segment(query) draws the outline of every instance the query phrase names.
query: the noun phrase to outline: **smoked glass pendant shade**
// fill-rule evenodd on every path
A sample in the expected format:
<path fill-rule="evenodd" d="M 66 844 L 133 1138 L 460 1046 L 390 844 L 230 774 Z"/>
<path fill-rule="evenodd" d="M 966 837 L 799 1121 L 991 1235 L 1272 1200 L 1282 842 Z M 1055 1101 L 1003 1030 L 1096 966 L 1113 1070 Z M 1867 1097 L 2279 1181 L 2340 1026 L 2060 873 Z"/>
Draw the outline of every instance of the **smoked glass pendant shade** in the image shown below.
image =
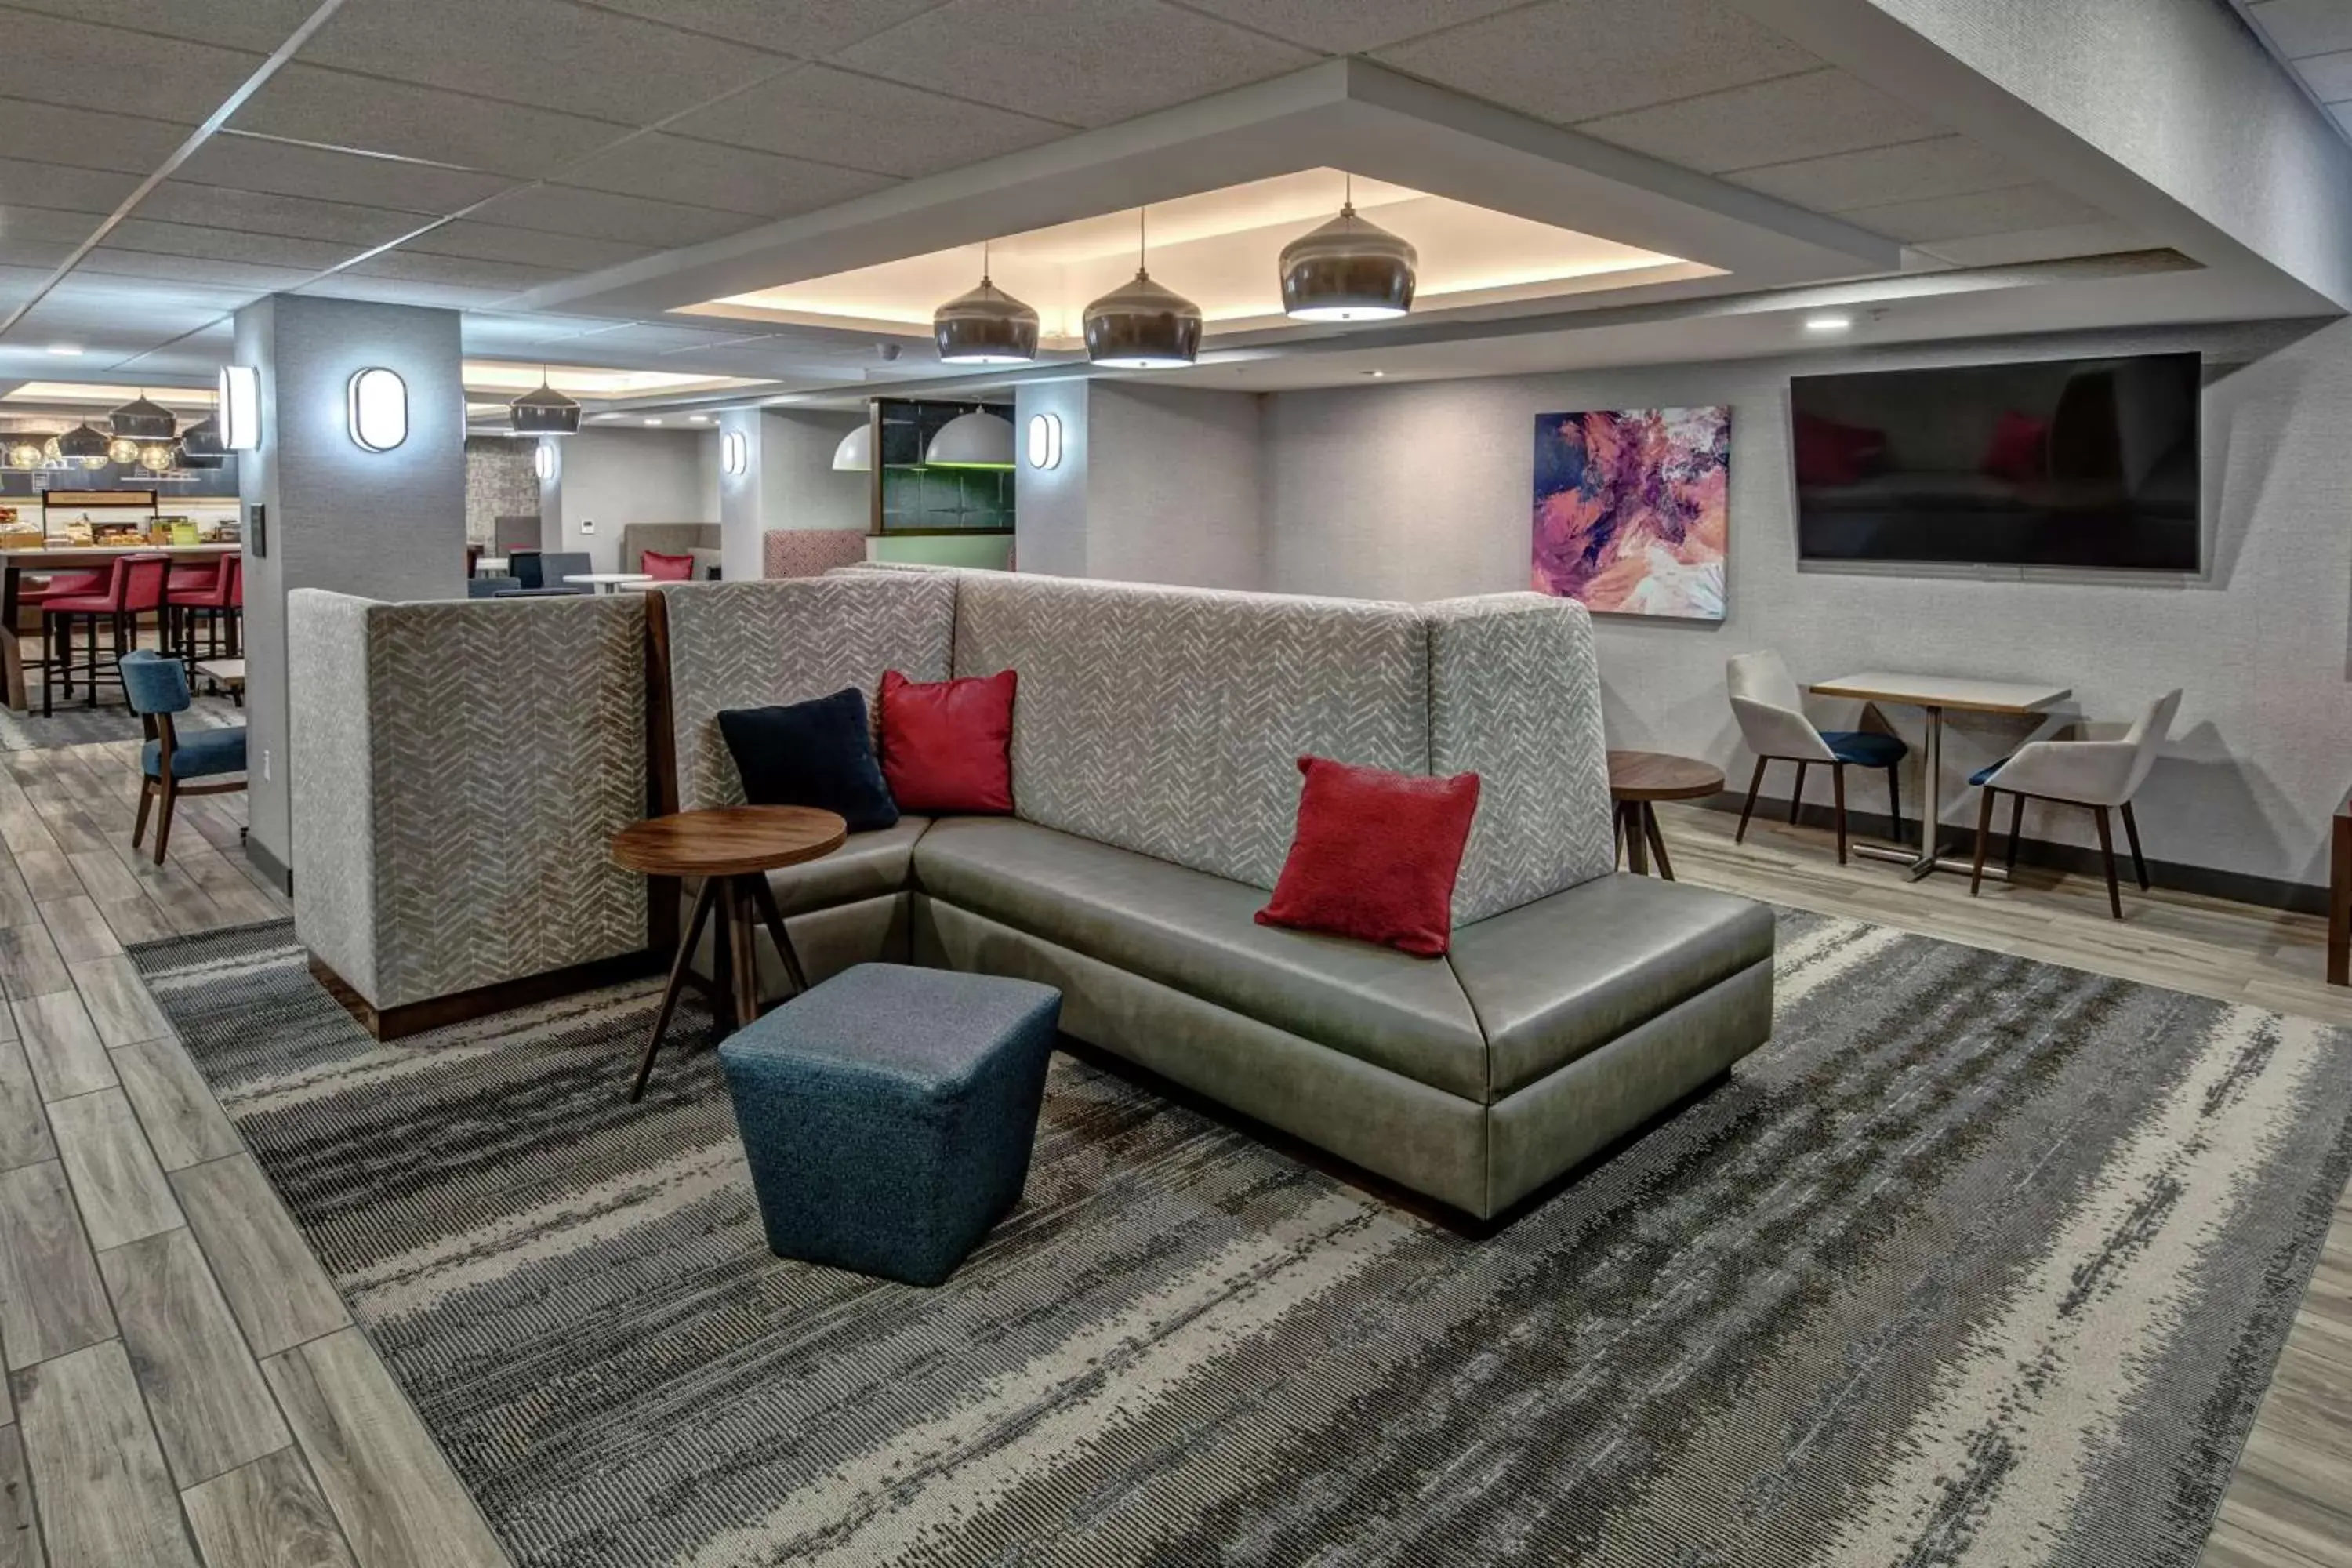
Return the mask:
<path fill-rule="evenodd" d="M 933 317 L 934 336 L 940 362 L 954 364 L 992 364 L 1025 363 L 1034 359 L 1039 333 L 1039 316 L 1033 308 L 998 289 L 985 274 L 978 286 L 939 307 Z"/>
<path fill-rule="evenodd" d="M 110 428 L 115 435 L 139 441 L 170 440 L 177 432 L 176 419 L 168 410 L 146 398 L 143 394 L 140 397 L 111 411 L 110 415 Z"/>
<path fill-rule="evenodd" d="M 61 455 L 68 458 L 86 461 L 94 458 L 102 463 L 107 459 L 110 437 L 84 422 L 58 437 L 58 447 Z"/>
<path fill-rule="evenodd" d="M 1413 247 L 1401 237 L 1360 217 L 1349 204 L 1334 218 L 1286 245 L 1278 261 L 1285 314 L 1294 319 L 1315 321 L 1340 321 L 1392 319 L 1409 312 L 1417 283 L 1417 256 Z"/>
<path fill-rule="evenodd" d="M 540 387 L 513 400 L 509 404 L 510 428 L 519 435 L 570 435 L 578 433 L 582 419 L 582 405 L 553 389 L 543 382 Z"/>
<path fill-rule="evenodd" d="M 1197 305 L 1152 280 L 1141 267 L 1133 280 L 1088 304 L 1083 315 L 1083 332 L 1090 363 L 1118 368 L 1150 368 L 1190 364 L 1197 356 L 1203 320 Z"/>

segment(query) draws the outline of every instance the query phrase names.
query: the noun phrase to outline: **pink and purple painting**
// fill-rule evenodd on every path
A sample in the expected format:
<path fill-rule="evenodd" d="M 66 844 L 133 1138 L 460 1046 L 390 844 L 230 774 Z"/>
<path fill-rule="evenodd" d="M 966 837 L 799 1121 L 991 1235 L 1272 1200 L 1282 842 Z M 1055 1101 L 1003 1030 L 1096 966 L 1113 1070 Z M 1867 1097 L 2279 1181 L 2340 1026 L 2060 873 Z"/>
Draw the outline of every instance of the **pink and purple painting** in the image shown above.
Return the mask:
<path fill-rule="evenodd" d="M 1577 599 L 1591 611 L 1715 620 L 1725 618 L 1730 408 L 1707 407 L 1542 414 L 1536 418 L 1533 504 L 1532 585 L 1537 592 Z"/>

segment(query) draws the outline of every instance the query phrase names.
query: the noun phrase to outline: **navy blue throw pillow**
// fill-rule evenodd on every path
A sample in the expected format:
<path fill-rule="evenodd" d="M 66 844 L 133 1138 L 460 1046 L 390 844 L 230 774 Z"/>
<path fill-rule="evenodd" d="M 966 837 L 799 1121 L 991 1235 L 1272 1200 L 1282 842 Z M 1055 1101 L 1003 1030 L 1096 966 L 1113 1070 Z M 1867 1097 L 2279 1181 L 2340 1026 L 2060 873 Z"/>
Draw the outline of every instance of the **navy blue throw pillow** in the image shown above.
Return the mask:
<path fill-rule="evenodd" d="M 822 699 L 790 705 L 722 711 L 718 716 L 723 736 L 740 774 L 749 804 L 807 806 L 837 812 L 854 833 L 894 826 L 900 815 L 885 782 L 874 750 L 864 693 L 853 687 Z"/>

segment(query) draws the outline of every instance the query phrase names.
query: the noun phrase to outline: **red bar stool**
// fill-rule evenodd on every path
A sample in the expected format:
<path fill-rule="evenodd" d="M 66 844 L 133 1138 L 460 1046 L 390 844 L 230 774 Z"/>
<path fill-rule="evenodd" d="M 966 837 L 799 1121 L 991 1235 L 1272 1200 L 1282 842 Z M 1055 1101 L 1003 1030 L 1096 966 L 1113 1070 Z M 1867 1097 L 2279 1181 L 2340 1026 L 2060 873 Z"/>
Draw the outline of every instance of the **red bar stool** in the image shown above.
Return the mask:
<path fill-rule="evenodd" d="M 231 552 L 203 565 L 174 567 L 166 586 L 166 617 L 170 624 L 164 641 L 165 648 L 180 652 L 194 681 L 194 664 L 200 658 L 221 657 L 225 639 L 227 657 L 236 657 L 243 592 L 241 555 Z M 205 629 L 206 647 L 199 652 L 194 631 L 200 617 Z"/>
<path fill-rule="evenodd" d="M 53 599 L 103 592 L 108 580 L 106 573 L 76 569 L 41 575 L 27 574 L 19 583 L 18 607 L 37 610 Z M 50 624 L 44 616 L 41 662 L 45 668 L 54 656 L 48 638 Z M 0 627 L 0 635 L 17 636 L 17 626 Z"/>
<path fill-rule="evenodd" d="M 112 642 L 108 667 L 137 647 L 139 615 L 152 611 L 163 616 L 171 557 L 158 553 L 136 553 L 118 558 L 102 590 L 88 594 L 51 595 L 42 600 L 44 658 L 43 714 L 51 714 L 54 685 L 62 679 L 68 700 L 73 691 L 72 631 L 76 619 L 84 623 L 86 657 L 83 666 L 88 707 L 97 705 L 96 686 L 101 679 L 121 682 L 120 671 L 99 664 L 98 626 L 101 619 L 110 624 Z"/>

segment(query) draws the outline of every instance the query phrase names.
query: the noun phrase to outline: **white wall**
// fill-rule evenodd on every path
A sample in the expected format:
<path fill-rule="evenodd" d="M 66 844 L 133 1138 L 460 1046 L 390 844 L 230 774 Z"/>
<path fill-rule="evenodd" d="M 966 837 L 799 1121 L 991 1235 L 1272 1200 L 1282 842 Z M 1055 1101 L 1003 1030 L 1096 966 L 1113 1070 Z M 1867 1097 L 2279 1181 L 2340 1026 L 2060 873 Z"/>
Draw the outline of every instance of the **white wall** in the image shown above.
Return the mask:
<path fill-rule="evenodd" d="M 1599 641 L 1612 744 L 1682 752 L 1719 762 L 1743 784 L 1748 770 L 1722 690 L 1726 657 L 1776 647 L 1803 680 L 1874 667 L 2057 681 L 2074 688 L 2084 717 L 2124 721 L 2170 685 L 2186 689 L 2175 739 L 2141 796 L 2140 819 L 2150 857 L 2253 877 L 2322 884 L 2327 817 L 2352 781 L 2344 738 L 2352 734 L 2352 321 L 2315 331 L 2287 324 L 2010 343 L 1275 395 L 1265 404 L 1267 586 L 1284 591 L 1419 599 L 1526 587 L 1528 574 L 1532 420 L 1541 411 L 1730 403 L 1733 414 L 1728 621 L 1717 625 L 1602 617 Z M 2201 347 L 2210 358 L 2203 426 L 2209 572 L 2200 580 L 1803 571 L 1797 563 L 1785 404 L 1790 372 L 2178 348 Z M 1948 821 L 1972 805 L 1957 782 L 2020 738 L 2012 724 L 1958 719 L 1948 731 Z M 2085 815 L 2030 808 L 2030 836 L 2092 843 Z M 1886 715 L 1916 742 L 1919 716 L 1897 708 Z M 1860 805 L 1881 810 L 1874 786 L 1863 781 Z M 2214 379 L 2216 363 L 2252 361 Z M 1824 721 L 1854 714 L 1823 703 Z"/>
<path fill-rule="evenodd" d="M 599 572 L 618 571 L 618 539 L 624 526 L 633 522 L 717 522 L 721 520 L 716 472 L 716 434 L 706 430 L 590 428 L 560 443 L 558 475 L 543 486 L 541 515 L 549 533 L 546 549 L 589 552 Z M 593 534 L 582 531 L 588 521 L 595 525 Z"/>
<path fill-rule="evenodd" d="M 729 580 L 756 580 L 763 572 L 762 533 L 778 530 L 866 530 L 870 521 L 869 474 L 832 468 L 832 457 L 842 438 L 866 421 L 862 413 L 792 410 L 737 409 L 721 415 L 720 431 L 741 431 L 747 441 L 747 469 L 740 476 L 718 475 L 716 445 L 711 459 L 719 499 L 724 574 Z"/>

